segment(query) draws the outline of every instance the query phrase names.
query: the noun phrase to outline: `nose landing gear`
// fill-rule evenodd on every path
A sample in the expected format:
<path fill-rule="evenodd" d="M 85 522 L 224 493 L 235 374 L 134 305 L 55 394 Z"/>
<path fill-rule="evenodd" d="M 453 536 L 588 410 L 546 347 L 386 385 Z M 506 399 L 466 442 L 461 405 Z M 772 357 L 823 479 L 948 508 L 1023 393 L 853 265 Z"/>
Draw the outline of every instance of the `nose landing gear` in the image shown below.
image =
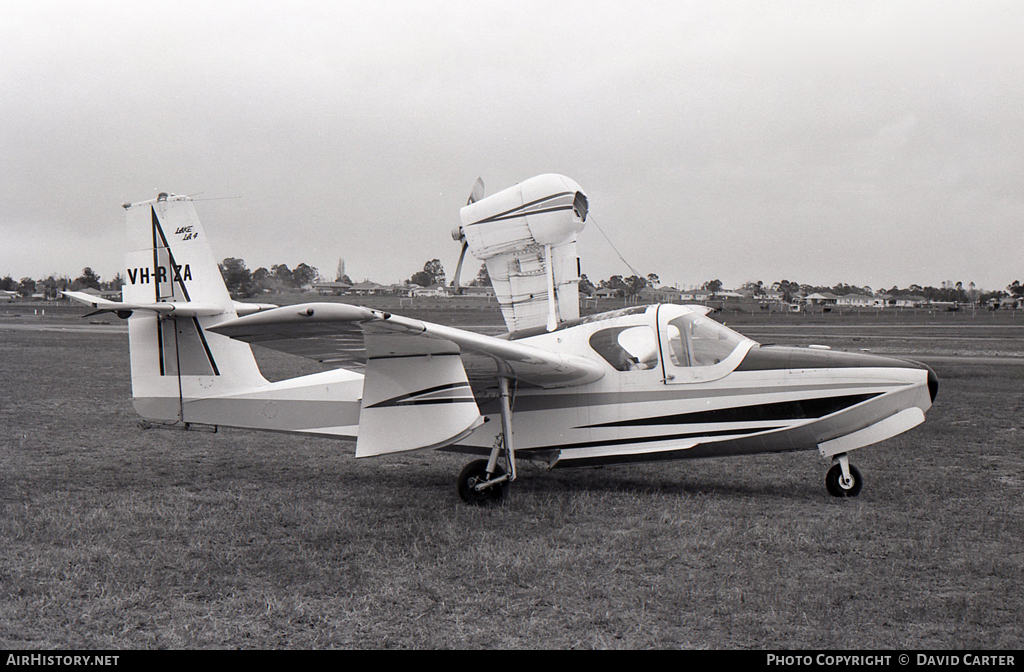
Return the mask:
<path fill-rule="evenodd" d="M 859 471 L 849 463 L 848 455 L 844 453 L 833 458 L 833 463 L 826 476 L 826 486 L 829 493 L 835 497 L 855 497 L 860 493 L 863 486 L 863 479 Z"/>

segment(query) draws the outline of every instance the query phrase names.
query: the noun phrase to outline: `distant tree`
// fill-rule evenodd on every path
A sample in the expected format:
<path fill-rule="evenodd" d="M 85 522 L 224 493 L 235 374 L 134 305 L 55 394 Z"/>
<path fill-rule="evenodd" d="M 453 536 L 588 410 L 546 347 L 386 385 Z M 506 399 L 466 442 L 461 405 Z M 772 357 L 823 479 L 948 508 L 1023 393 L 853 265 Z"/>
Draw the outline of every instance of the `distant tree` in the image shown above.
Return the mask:
<path fill-rule="evenodd" d="M 237 298 L 247 298 L 253 296 L 256 291 L 256 286 L 252 278 L 252 274 L 246 266 L 244 260 L 235 258 L 226 258 L 218 265 L 228 291 Z"/>
<path fill-rule="evenodd" d="M 425 263 L 423 270 L 416 273 L 409 280 L 410 284 L 416 284 L 425 287 L 438 284 L 444 284 L 445 280 L 445 274 L 441 263 L 438 259 L 434 259 Z"/>
<path fill-rule="evenodd" d="M 100 276 L 93 271 L 90 267 L 85 267 L 82 272 L 82 275 L 74 281 L 82 287 L 90 287 L 99 290 L 101 287 Z"/>
<path fill-rule="evenodd" d="M 588 279 L 586 274 L 581 274 L 579 282 L 579 291 L 589 295 L 593 294 L 597 289 L 589 279 Z"/>
<path fill-rule="evenodd" d="M 257 293 L 276 290 L 277 288 L 275 276 L 266 267 L 261 267 L 252 272 L 252 278 L 254 289 Z"/>
<path fill-rule="evenodd" d="M 320 274 L 317 269 L 301 262 L 292 273 L 292 279 L 294 284 L 299 288 L 311 284 L 316 281 Z"/>
<path fill-rule="evenodd" d="M 23 296 L 27 297 L 34 293 L 36 288 L 36 281 L 29 277 L 22 278 L 17 287 L 17 291 Z"/>
<path fill-rule="evenodd" d="M 657 273 L 649 273 L 646 277 L 647 286 L 655 288 L 660 284 L 660 279 Z"/>
<path fill-rule="evenodd" d="M 648 286 L 647 280 L 636 275 L 634 275 L 624 280 L 624 288 L 623 293 L 627 299 L 632 299 L 638 296 L 642 290 Z"/>
<path fill-rule="evenodd" d="M 18 285 L 9 274 L 0 281 L 0 290 L 7 291 L 14 291 Z"/>
<path fill-rule="evenodd" d="M 425 264 L 424 271 L 431 273 L 433 278 L 432 284 L 439 284 L 443 285 L 445 282 L 445 272 L 441 263 L 438 259 L 433 259 Z"/>
<path fill-rule="evenodd" d="M 713 296 L 722 290 L 723 284 L 721 280 L 717 279 L 708 281 L 702 284 L 701 289 L 707 290 L 711 292 Z"/>
<path fill-rule="evenodd" d="M 1010 294 L 1016 298 L 1020 298 L 1024 297 L 1024 287 L 1019 280 L 1014 280 L 1011 284 L 1007 286 L 1007 290 Z"/>
<path fill-rule="evenodd" d="M 273 278 L 281 289 L 293 288 L 295 285 L 292 271 L 288 267 L 286 264 L 280 264 L 276 265 L 273 265 L 270 270 Z"/>
<path fill-rule="evenodd" d="M 982 304 L 987 304 L 995 300 L 997 301 L 1008 296 L 1007 292 L 1003 290 L 997 290 L 990 292 L 983 292 L 979 295 L 978 302 Z"/>
<path fill-rule="evenodd" d="M 486 287 L 491 286 L 489 274 L 486 263 L 480 265 L 481 266 L 475 279 L 470 284 L 470 286 Z"/>

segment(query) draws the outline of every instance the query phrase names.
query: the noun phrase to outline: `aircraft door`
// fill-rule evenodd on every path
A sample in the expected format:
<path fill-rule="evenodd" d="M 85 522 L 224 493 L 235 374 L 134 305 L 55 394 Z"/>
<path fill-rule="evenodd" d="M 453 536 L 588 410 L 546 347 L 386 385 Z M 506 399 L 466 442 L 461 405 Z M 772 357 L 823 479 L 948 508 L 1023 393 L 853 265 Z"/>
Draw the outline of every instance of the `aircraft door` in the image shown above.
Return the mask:
<path fill-rule="evenodd" d="M 658 328 L 663 377 L 665 384 L 677 384 L 715 380 L 726 375 L 737 366 L 752 344 L 749 339 L 694 311 L 671 305 L 659 305 L 658 310 Z"/>

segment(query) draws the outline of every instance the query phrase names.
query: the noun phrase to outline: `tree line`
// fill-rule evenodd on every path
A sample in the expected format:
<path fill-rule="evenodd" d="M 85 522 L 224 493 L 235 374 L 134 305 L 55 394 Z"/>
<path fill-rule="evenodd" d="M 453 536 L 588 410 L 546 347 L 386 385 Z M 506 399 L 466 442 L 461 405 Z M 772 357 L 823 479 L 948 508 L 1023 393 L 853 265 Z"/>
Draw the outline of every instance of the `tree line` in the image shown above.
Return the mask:
<path fill-rule="evenodd" d="M 766 287 L 762 281 L 744 283 L 742 289 L 752 291 L 756 294 L 768 290 L 783 293 L 784 300 L 788 302 L 798 296 L 826 292 L 839 296 L 854 294 L 873 296 L 884 294 L 892 296 L 906 295 L 919 296 L 931 302 L 985 303 L 992 299 L 1008 297 L 1020 298 L 1024 297 L 1024 288 L 1019 281 L 1015 280 L 1004 289 L 987 291 L 970 282 L 966 285 L 961 281 L 943 281 L 939 287 L 911 284 L 904 288 L 896 286 L 876 290 L 869 286 L 858 286 L 841 283 L 831 286 L 823 286 L 804 284 L 786 280 L 781 280 Z M 705 284 L 702 289 L 713 289 L 710 285 L 718 283 L 717 289 L 721 290 L 721 282 L 716 280 Z"/>
<path fill-rule="evenodd" d="M 43 279 L 37 280 L 30 277 L 24 277 L 16 281 L 9 274 L 0 280 L 0 291 L 16 292 L 25 297 L 35 294 L 42 294 L 47 298 L 55 298 L 60 291 L 72 290 L 76 291 L 88 288 L 116 291 L 120 290 L 123 284 L 123 277 L 118 273 L 113 280 L 105 282 L 89 267 L 84 267 L 81 275 L 74 279 L 66 275 L 59 276 L 52 274 Z"/>
<path fill-rule="evenodd" d="M 268 292 L 295 291 L 318 280 L 320 276 L 318 269 L 302 262 L 292 270 L 285 264 L 272 265 L 270 269 L 262 267 L 250 272 L 243 259 L 230 257 L 217 264 L 229 292 L 235 297 L 246 298 Z"/>
<path fill-rule="evenodd" d="M 1024 285 L 1016 279 L 1004 289 L 985 291 L 972 282 L 944 281 L 937 287 L 912 284 L 905 288 L 896 286 L 876 290 L 871 287 L 840 283 L 830 286 L 803 284 L 785 279 L 768 284 L 761 281 L 746 282 L 740 289 L 758 294 L 768 291 L 781 292 L 785 301 L 789 302 L 801 295 L 826 292 L 841 296 L 852 294 L 874 295 L 878 294 L 922 296 L 925 300 L 966 303 L 982 303 L 1005 297 L 1024 298 Z M 322 278 L 317 268 L 302 262 L 292 270 L 285 264 L 272 265 L 269 269 L 262 267 L 250 272 L 243 259 L 230 257 L 217 264 L 231 295 L 244 298 L 267 292 L 296 291 Z M 92 288 L 98 290 L 119 291 L 125 282 L 120 272 L 106 282 L 90 267 L 85 267 L 78 277 L 51 275 L 40 281 L 27 276 L 15 281 L 9 274 L 0 280 L 0 290 L 18 293 L 26 297 L 39 293 L 49 298 L 55 298 L 59 291 Z M 661 280 L 655 272 L 644 276 L 636 275 L 627 276 L 615 275 L 595 282 L 582 273 L 579 286 L 582 293 L 591 294 L 602 288 L 614 289 L 627 299 L 636 298 L 644 288 L 657 288 Z M 433 259 L 424 264 L 423 269 L 412 274 L 406 283 L 427 287 L 446 284 L 446 276 L 441 260 Z M 485 263 L 481 265 L 475 279 L 460 283 L 464 286 L 488 286 L 490 281 Z M 702 283 L 701 289 L 716 293 L 724 290 L 722 280 L 714 279 Z M 342 275 L 336 281 L 353 284 L 348 276 Z"/>

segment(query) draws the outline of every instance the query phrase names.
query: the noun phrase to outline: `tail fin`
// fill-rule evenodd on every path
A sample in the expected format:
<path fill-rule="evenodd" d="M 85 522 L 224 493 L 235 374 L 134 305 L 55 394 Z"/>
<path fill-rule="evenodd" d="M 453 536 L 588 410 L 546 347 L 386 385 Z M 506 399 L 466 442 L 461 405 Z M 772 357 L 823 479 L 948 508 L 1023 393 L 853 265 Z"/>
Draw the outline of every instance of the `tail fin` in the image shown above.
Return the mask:
<path fill-rule="evenodd" d="M 148 309 L 135 310 L 129 319 L 129 335 L 133 398 L 136 411 L 146 419 L 157 422 L 190 423 L 187 401 L 236 393 L 267 383 L 259 371 L 249 345 L 206 331 L 208 327 L 238 316 L 190 197 L 161 194 L 156 200 L 125 205 L 129 250 L 126 255 L 126 275 L 123 290 L 124 304 L 133 306 L 174 304 L 171 312 Z"/>

